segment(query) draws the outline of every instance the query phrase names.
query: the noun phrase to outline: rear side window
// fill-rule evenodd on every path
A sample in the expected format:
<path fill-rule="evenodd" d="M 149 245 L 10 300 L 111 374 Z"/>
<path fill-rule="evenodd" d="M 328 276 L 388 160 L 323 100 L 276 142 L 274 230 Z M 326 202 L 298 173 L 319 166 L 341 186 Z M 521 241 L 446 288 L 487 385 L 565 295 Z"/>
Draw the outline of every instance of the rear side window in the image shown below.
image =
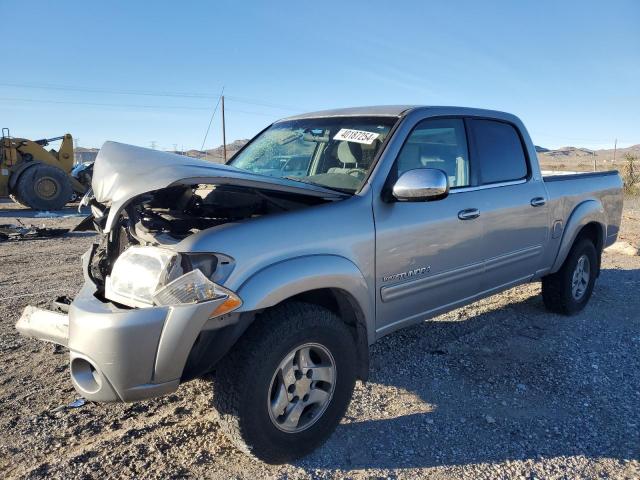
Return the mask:
<path fill-rule="evenodd" d="M 472 138 L 475 151 L 475 162 L 480 166 L 480 184 L 487 184 L 517 180 L 525 178 L 528 173 L 526 158 L 519 134 L 512 125 L 498 121 L 479 119 L 469 119 L 470 134 Z"/>

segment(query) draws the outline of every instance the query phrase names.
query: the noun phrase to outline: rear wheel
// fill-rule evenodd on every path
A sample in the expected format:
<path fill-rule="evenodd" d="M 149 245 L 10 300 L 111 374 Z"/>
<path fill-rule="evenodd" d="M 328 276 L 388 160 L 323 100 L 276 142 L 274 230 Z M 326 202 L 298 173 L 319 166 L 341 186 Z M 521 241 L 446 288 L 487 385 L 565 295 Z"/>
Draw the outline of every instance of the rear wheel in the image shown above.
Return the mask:
<path fill-rule="evenodd" d="M 15 189 L 15 196 L 21 203 L 37 210 L 57 210 L 63 208 L 70 198 L 73 191 L 71 184 L 65 172 L 59 168 L 49 165 L 42 164 L 30 168 L 21 174 Z"/>
<path fill-rule="evenodd" d="M 547 276 L 542 279 L 542 294 L 545 307 L 551 311 L 567 315 L 571 315 L 579 312 L 585 307 L 591 296 L 597 274 L 598 256 L 597 250 L 591 240 L 584 238 L 575 243 L 561 268 L 558 272 Z"/>
<path fill-rule="evenodd" d="M 257 319 L 226 358 L 216 368 L 214 391 L 214 403 L 220 415 L 220 424 L 227 437 L 242 451 L 269 463 L 282 463 L 296 459 L 310 452 L 327 439 L 340 421 L 350 401 L 356 377 L 355 343 L 350 329 L 332 312 L 316 305 L 301 303 L 290 303 L 266 312 Z"/>

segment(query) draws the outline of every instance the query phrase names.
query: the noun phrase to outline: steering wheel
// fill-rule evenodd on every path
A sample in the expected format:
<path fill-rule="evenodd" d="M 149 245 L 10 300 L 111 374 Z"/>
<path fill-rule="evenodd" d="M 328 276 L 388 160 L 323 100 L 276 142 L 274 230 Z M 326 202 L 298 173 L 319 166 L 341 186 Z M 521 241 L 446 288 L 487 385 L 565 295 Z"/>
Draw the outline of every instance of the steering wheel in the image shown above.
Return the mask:
<path fill-rule="evenodd" d="M 355 176 L 359 176 L 360 174 L 364 174 L 367 173 L 363 170 L 359 168 L 354 168 L 349 170 L 345 173 L 348 175 Z"/>

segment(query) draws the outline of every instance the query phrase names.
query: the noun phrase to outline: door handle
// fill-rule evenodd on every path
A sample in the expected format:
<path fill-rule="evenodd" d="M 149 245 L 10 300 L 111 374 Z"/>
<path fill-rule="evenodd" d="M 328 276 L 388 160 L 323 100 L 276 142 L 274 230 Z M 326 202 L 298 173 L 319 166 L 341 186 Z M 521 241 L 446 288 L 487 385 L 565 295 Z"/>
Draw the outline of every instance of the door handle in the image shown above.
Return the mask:
<path fill-rule="evenodd" d="M 477 218 L 481 215 L 479 209 L 473 208 L 469 208 L 471 209 L 465 209 L 458 212 L 458 218 L 461 220 L 468 220 Z"/>
<path fill-rule="evenodd" d="M 546 201 L 544 197 L 536 197 L 532 199 L 531 198 L 530 205 L 534 207 L 542 206 L 546 204 Z"/>

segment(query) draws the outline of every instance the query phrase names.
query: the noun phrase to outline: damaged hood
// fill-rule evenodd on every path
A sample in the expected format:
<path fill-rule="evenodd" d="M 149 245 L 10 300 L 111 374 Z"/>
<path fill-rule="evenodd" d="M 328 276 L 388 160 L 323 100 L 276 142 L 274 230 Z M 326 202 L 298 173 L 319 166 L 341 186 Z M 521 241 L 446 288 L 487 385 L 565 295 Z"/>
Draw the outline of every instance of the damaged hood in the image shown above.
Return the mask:
<path fill-rule="evenodd" d="M 92 187 L 96 200 L 101 203 L 111 205 L 104 231 L 110 231 L 121 210 L 130 200 L 139 195 L 171 186 L 193 184 L 235 185 L 301 194 L 336 200 L 350 195 L 313 185 L 286 179 L 256 174 L 227 165 L 214 163 L 190 157 L 114 142 L 109 141 L 104 143 L 95 161 L 92 183 Z"/>

